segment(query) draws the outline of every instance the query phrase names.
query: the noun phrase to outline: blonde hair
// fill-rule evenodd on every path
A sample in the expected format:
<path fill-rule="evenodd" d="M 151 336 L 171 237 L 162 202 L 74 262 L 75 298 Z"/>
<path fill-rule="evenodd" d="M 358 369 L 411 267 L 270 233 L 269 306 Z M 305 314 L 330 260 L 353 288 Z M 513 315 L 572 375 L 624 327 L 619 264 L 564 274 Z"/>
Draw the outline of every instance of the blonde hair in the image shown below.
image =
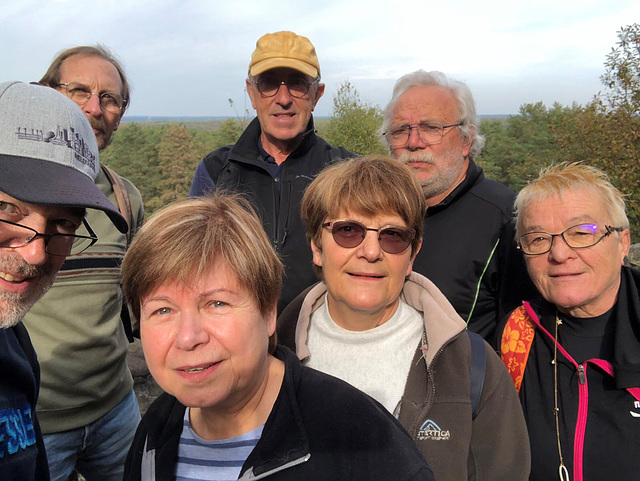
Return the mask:
<path fill-rule="evenodd" d="M 213 195 L 174 203 L 158 211 L 138 232 L 125 256 L 121 270 L 124 293 L 136 318 L 140 320 L 140 305 L 142 300 L 168 279 L 179 284 L 189 284 L 196 278 L 206 273 L 218 262 L 223 261 L 236 277 L 240 286 L 253 296 L 262 316 L 275 311 L 281 288 L 283 267 L 264 231 L 255 212 L 247 200 L 238 195 L 217 193 Z M 270 353 L 275 349 L 275 333 L 269 343 Z"/>
<path fill-rule="evenodd" d="M 573 163 L 564 162 L 559 164 L 550 166 L 541 170 L 538 178 L 528 183 L 518 194 L 515 201 L 516 234 L 518 238 L 522 234 L 523 212 L 535 201 L 568 191 L 580 189 L 587 189 L 597 193 L 601 196 L 605 208 L 610 216 L 612 222 L 616 227 L 629 228 L 629 221 L 626 214 L 624 195 L 612 184 L 606 173 L 594 167 L 577 162 Z"/>
<path fill-rule="evenodd" d="M 305 227 L 307 239 L 312 240 L 321 249 L 322 223 L 329 218 L 334 218 L 344 212 L 351 212 L 370 217 L 382 214 L 396 214 L 405 221 L 406 225 L 416 231 L 416 235 L 412 242 L 412 253 L 415 253 L 423 236 L 424 217 L 426 210 L 425 198 L 418 180 L 410 167 L 392 158 L 381 155 L 368 156 L 341 161 L 326 167 L 306 189 L 301 206 L 301 214 Z M 317 275 L 321 273 L 321 269 L 315 266 Z"/>

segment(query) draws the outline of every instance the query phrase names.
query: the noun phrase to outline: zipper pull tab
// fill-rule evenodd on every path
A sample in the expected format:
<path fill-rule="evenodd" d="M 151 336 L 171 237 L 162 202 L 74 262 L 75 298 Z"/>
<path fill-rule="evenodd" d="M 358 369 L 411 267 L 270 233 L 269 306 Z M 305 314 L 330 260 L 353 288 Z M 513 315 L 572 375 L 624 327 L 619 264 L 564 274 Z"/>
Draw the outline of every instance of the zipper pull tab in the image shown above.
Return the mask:
<path fill-rule="evenodd" d="M 583 385 L 586 383 L 586 378 L 585 374 L 584 365 L 583 364 L 579 364 L 577 369 L 578 373 L 579 382 L 582 386 Z"/>

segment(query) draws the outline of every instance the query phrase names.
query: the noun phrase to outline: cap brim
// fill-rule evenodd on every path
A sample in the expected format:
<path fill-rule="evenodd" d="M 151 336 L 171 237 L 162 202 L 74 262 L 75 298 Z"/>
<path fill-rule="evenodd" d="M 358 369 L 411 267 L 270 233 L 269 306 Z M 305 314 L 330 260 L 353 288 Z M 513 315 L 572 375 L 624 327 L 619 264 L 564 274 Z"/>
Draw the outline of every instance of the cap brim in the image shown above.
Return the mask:
<path fill-rule="evenodd" d="M 13 197 L 24 202 L 39 205 L 86 208 L 96 209 L 104 211 L 121 233 L 128 232 L 127 222 L 117 209 L 87 175 L 73 168 L 47 161 L 23 157 L 6 155 L 0 155 L 0 190 Z"/>
<path fill-rule="evenodd" d="M 252 76 L 256 76 L 268 70 L 276 68 L 291 68 L 301 72 L 313 78 L 318 77 L 319 73 L 318 69 L 307 63 L 296 59 L 288 58 L 269 58 L 256 63 L 249 68 L 249 74 Z"/>

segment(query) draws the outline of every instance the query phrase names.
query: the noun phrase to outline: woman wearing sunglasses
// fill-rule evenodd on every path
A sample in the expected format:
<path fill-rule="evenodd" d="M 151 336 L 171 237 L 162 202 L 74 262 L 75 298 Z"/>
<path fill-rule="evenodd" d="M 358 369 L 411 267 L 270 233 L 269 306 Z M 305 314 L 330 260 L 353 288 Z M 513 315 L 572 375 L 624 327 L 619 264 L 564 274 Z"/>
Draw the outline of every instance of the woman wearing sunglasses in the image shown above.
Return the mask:
<path fill-rule="evenodd" d="M 497 355 L 480 339 L 484 370 L 473 378 L 480 383 L 478 403 L 473 403 L 470 371 L 472 353 L 471 342 L 464 322 L 436 286 L 426 278 L 412 271 L 412 263 L 422 244 L 425 203 L 421 188 L 410 167 L 384 156 L 369 156 L 334 164 L 323 171 L 306 190 L 302 204 L 302 216 L 313 254 L 314 267 L 321 281 L 298 296 L 283 312 L 278 320 L 279 341 L 293 349 L 304 364 L 343 379 L 375 398 L 397 417 L 418 445 L 438 480 L 524 480 L 528 478 L 530 459 L 528 439 L 522 411 L 508 374 Z"/>

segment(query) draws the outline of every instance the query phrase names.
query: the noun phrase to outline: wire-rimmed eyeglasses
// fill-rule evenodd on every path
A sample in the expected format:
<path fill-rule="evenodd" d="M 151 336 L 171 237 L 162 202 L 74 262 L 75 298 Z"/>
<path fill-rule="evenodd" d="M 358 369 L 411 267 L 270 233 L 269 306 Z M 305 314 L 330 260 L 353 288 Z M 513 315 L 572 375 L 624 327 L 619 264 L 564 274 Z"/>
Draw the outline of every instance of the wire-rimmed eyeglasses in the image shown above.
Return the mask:
<path fill-rule="evenodd" d="M 440 143 L 445 135 L 446 129 L 463 126 L 462 122 L 448 125 L 444 125 L 439 122 L 432 121 L 426 122 L 426 121 L 411 125 L 408 124 L 396 126 L 392 126 L 383 134 L 391 147 L 400 147 L 407 144 L 413 129 L 417 131 L 418 135 L 423 142 L 430 145 Z"/>
<path fill-rule="evenodd" d="M 286 86 L 291 96 L 297 98 L 304 98 L 308 93 L 312 85 L 318 82 L 321 79 L 317 78 L 310 83 L 305 77 L 299 76 L 294 76 L 289 78 L 285 81 L 269 75 L 260 75 L 254 81 L 260 94 L 264 97 L 274 97 L 278 92 L 282 85 Z"/>
<path fill-rule="evenodd" d="M 619 232 L 624 230 L 624 228 L 605 225 L 605 233 L 598 235 L 599 225 L 591 223 L 573 225 L 562 232 L 557 234 L 553 234 L 545 232 L 532 232 L 522 235 L 517 242 L 517 248 L 522 251 L 525 255 L 540 255 L 549 252 L 552 248 L 555 237 L 561 237 L 570 248 L 575 249 L 589 248 L 597 244 L 614 232 Z"/>
<path fill-rule="evenodd" d="M 74 82 L 67 83 L 61 83 L 56 85 L 56 88 L 62 88 L 67 96 L 81 107 L 87 104 L 92 96 L 98 96 L 101 108 L 112 113 L 120 113 L 127 102 L 121 95 L 111 92 L 93 93 L 88 87 L 80 83 Z"/>
<path fill-rule="evenodd" d="M 83 224 L 89 235 L 65 234 L 60 233 L 50 234 L 40 233 L 33 229 L 24 225 L 1 219 L 0 220 L 0 248 L 8 248 L 13 249 L 23 247 L 38 238 L 43 238 L 46 252 L 52 255 L 61 256 L 75 255 L 82 252 L 91 246 L 99 239 L 90 226 L 86 219 L 83 219 Z"/>

